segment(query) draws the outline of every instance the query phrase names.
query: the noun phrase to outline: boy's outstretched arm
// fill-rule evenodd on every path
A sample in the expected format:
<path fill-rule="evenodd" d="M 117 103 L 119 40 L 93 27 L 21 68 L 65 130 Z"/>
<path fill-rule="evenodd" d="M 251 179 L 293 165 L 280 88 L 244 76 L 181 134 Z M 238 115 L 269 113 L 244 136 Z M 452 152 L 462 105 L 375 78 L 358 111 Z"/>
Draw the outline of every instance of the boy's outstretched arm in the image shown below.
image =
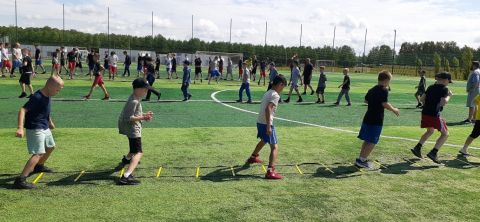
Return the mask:
<path fill-rule="evenodd" d="M 272 113 L 275 106 L 275 104 L 271 102 L 270 102 L 265 109 L 265 113 L 267 129 L 267 135 L 271 135 L 272 132 L 271 127 L 271 123 L 272 125 L 270 118 Z"/>
<path fill-rule="evenodd" d="M 392 112 L 397 116 L 401 115 L 400 114 L 399 110 L 400 109 L 396 108 L 389 103 L 387 102 L 386 102 L 382 104 L 384 108 Z"/>
<path fill-rule="evenodd" d="M 18 115 L 18 124 L 16 132 L 16 137 L 18 137 L 22 138 L 24 134 L 24 124 L 25 114 L 27 111 L 24 107 L 20 108 Z"/>

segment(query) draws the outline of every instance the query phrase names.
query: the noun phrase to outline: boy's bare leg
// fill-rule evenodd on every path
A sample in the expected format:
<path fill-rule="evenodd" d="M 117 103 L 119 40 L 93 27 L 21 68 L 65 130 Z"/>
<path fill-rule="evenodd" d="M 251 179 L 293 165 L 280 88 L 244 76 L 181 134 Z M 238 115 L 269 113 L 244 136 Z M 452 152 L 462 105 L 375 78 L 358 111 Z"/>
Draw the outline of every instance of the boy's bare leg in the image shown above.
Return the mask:
<path fill-rule="evenodd" d="M 42 155 L 42 157 L 40 159 L 37 164 L 43 165 L 47 161 L 51 154 L 54 150 L 54 146 L 53 148 L 46 148 L 46 153 Z"/>
<path fill-rule="evenodd" d="M 278 145 L 276 144 L 270 144 L 271 151 L 269 159 L 269 164 L 268 166 L 270 167 L 274 167 L 277 160 L 278 154 Z"/>
<path fill-rule="evenodd" d="M 442 130 L 441 135 L 436 141 L 434 148 L 438 150 L 442 147 L 448 138 L 449 134 L 449 132 L 447 131 L 443 131 Z"/>
<path fill-rule="evenodd" d="M 105 86 L 106 85 L 100 85 L 101 88 L 104 93 L 105 97 L 109 97 L 109 95 Z"/>
<path fill-rule="evenodd" d="M 362 145 L 361 151 L 360 153 L 360 157 L 366 159 L 367 159 L 369 155 L 370 155 L 373 150 L 375 146 L 375 144 L 369 143 L 364 141 Z"/>
<path fill-rule="evenodd" d="M 257 156 L 262 149 L 265 145 L 266 143 L 262 140 L 260 140 L 257 144 L 255 150 L 253 151 L 252 156 Z"/>
<path fill-rule="evenodd" d="M 27 162 L 21 174 L 22 176 L 27 177 L 31 174 L 30 173 L 34 170 L 34 168 L 38 163 L 42 156 L 42 154 L 35 154 L 31 156 L 31 157 Z"/>
<path fill-rule="evenodd" d="M 33 88 L 31 84 L 29 85 L 28 86 L 30 93 L 30 95 L 33 95 L 34 91 L 33 93 Z"/>
<path fill-rule="evenodd" d="M 136 167 L 137 167 L 140 160 L 143 154 L 144 153 L 135 153 L 137 154 L 132 154 L 130 163 L 125 173 L 128 176 L 132 174 Z"/>
<path fill-rule="evenodd" d="M 472 138 L 471 136 L 468 136 L 465 142 L 463 148 L 459 151 L 462 152 L 464 154 L 468 154 L 468 148 L 470 145 L 475 139 L 476 138 Z"/>
<path fill-rule="evenodd" d="M 25 88 L 25 84 L 24 83 L 20 83 L 21 89 L 23 94 L 24 92 L 25 94 L 26 89 Z"/>
<path fill-rule="evenodd" d="M 419 144 L 423 145 L 434 132 L 434 128 L 427 128 L 427 130 L 422 136 L 419 141 Z"/>

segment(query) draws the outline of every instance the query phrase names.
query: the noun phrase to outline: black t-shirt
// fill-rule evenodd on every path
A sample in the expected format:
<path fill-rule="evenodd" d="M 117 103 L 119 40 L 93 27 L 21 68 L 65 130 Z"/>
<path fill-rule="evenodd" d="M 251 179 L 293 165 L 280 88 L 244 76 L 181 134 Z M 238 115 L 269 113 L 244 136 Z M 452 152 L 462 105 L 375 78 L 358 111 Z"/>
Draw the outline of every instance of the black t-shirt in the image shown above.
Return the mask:
<path fill-rule="evenodd" d="M 346 76 L 345 74 L 343 82 L 345 83 L 342 87 L 342 89 L 350 89 L 350 78 L 347 74 Z"/>
<path fill-rule="evenodd" d="M 131 57 L 129 55 L 125 55 L 125 62 L 123 62 L 127 65 L 130 65 L 131 63 Z"/>
<path fill-rule="evenodd" d="M 27 56 L 23 58 L 23 61 L 24 65 L 22 66 L 24 74 L 25 73 L 31 74 L 33 72 L 32 67 L 32 60 L 30 56 Z M 25 64 L 26 62 L 26 66 Z"/>
<path fill-rule="evenodd" d="M 75 62 L 76 60 L 76 54 L 72 51 L 67 54 L 67 58 L 69 62 Z"/>
<path fill-rule="evenodd" d="M 176 59 L 174 56 L 171 61 L 172 65 L 172 69 L 175 69 L 177 65 Z"/>
<path fill-rule="evenodd" d="M 218 66 L 223 68 L 224 63 L 223 60 L 224 59 L 220 59 L 218 63 Z"/>
<path fill-rule="evenodd" d="M 101 64 L 99 62 L 95 62 L 93 68 L 93 72 L 94 76 L 100 76 Z"/>
<path fill-rule="evenodd" d="M 147 75 L 154 75 L 155 73 L 155 68 L 153 64 L 150 63 L 146 65 L 147 67 L 146 66 L 147 70 Z"/>
<path fill-rule="evenodd" d="M 27 103 L 23 106 L 27 111 L 25 115 L 25 119 L 24 126 L 27 129 L 44 129 L 44 130 L 48 129 L 48 124 L 50 116 L 50 98 L 42 94 L 40 90 L 37 90 L 31 97 Z"/>
<path fill-rule="evenodd" d="M 95 56 L 91 53 L 90 52 L 87 56 L 88 65 L 89 64 L 94 64 L 93 57 Z"/>
<path fill-rule="evenodd" d="M 137 62 L 139 65 L 143 65 L 143 57 L 142 56 L 138 56 Z"/>
<path fill-rule="evenodd" d="M 377 85 L 370 89 L 367 93 L 364 100 L 368 102 L 368 109 L 364 117 L 363 122 L 364 124 L 381 126 L 383 125 L 384 115 L 384 110 L 383 103 L 388 102 L 388 90 L 385 86 Z"/>
<path fill-rule="evenodd" d="M 38 60 L 40 59 L 40 49 L 36 49 L 35 54 L 35 59 Z"/>
<path fill-rule="evenodd" d="M 303 75 L 306 77 L 310 77 L 312 75 L 313 69 L 313 65 L 310 63 L 309 63 L 305 65 Z"/>
<path fill-rule="evenodd" d="M 62 50 L 60 54 L 60 61 L 65 61 L 65 52 Z"/>
<path fill-rule="evenodd" d="M 418 91 L 426 92 L 425 91 L 426 80 L 425 77 L 421 77 L 418 87 Z"/>
<path fill-rule="evenodd" d="M 195 66 L 198 67 L 200 67 L 202 62 L 200 58 L 199 58 L 195 59 L 194 63 L 195 61 Z"/>
<path fill-rule="evenodd" d="M 447 97 L 449 93 L 448 89 L 445 85 L 441 84 L 435 84 L 428 87 L 425 93 L 426 98 L 425 99 L 425 103 L 422 110 L 422 114 L 425 115 L 437 117 L 440 116 L 440 112 L 444 109 L 443 108 L 440 104 L 441 98 Z"/>

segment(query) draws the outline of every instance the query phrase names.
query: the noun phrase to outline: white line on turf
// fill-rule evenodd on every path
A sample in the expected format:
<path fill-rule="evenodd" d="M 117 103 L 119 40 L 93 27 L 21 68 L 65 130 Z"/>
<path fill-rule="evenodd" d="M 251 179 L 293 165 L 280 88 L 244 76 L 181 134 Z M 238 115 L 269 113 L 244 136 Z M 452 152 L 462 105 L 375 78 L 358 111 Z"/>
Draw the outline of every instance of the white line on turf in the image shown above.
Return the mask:
<path fill-rule="evenodd" d="M 311 123 L 304 122 L 293 120 L 278 117 L 274 117 L 274 119 L 277 119 L 283 121 L 304 125 L 322 128 L 341 132 L 353 134 L 357 134 L 358 132 L 359 131 L 355 131 L 337 128 L 320 125 Z M 222 91 L 217 91 L 211 94 L 211 98 L 216 102 L 230 108 L 240 111 L 253 114 L 258 115 L 258 112 L 247 110 L 240 108 L 224 103 L 216 98 L 217 94 L 222 92 L 229 91 L 230 90 L 220 90 Z M 382 135 L 381 137 L 383 138 L 396 140 L 400 140 L 412 142 L 418 142 L 418 139 L 404 138 L 403 137 L 389 136 Z M 462 148 L 463 146 L 462 145 L 450 144 L 447 143 L 443 145 L 446 146 L 458 148 Z M 425 143 L 431 144 L 435 144 L 435 142 L 428 141 Z M 470 147 L 470 149 L 480 149 L 480 148 L 474 147 Z"/>

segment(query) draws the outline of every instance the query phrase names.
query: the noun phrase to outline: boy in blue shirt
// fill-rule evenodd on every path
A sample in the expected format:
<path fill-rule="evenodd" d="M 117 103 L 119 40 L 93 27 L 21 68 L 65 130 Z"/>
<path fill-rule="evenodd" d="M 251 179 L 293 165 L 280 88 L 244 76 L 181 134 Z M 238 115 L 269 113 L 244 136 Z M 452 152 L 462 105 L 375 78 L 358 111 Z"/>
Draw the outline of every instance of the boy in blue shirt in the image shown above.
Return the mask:
<path fill-rule="evenodd" d="M 19 189 L 33 189 L 37 187 L 33 184 L 29 183 L 25 180 L 31 173 L 46 172 L 51 172 L 53 171 L 44 165 L 56 146 L 51 132 L 55 127 L 55 126 L 50 116 L 51 106 L 51 97 L 57 95 L 64 86 L 63 80 L 57 76 L 53 76 L 48 79 L 44 87 L 33 94 L 28 101 L 20 110 L 18 116 L 18 127 L 16 131 L 16 136 L 21 138 L 26 134 L 28 151 L 32 155 L 26 164 L 20 176 L 15 179 L 14 188 Z M 27 131 L 23 131 L 25 127 Z"/>
<path fill-rule="evenodd" d="M 189 68 L 190 62 L 187 60 L 186 59 L 183 63 L 184 66 L 183 71 L 182 85 L 181 89 L 183 93 L 184 97 L 184 100 L 182 101 L 186 101 L 190 99 L 191 99 L 192 95 L 190 94 L 188 90 L 190 82 L 191 76 L 191 69 Z"/>

